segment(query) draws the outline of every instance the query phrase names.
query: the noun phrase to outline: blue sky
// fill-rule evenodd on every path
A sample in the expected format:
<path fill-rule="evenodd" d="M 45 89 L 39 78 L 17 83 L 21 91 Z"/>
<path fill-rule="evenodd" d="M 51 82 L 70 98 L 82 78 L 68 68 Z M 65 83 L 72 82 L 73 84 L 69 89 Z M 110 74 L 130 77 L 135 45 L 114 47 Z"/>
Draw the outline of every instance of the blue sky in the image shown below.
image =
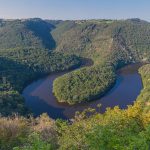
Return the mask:
<path fill-rule="evenodd" d="M 0 18 L 32 18 L 34 17 L 52 19 L 64 19 L 62 20 L 69 19 L 116 19 L 137 18 L 139 18 L 150 21 L 150 0 L 0 0 Z"/>

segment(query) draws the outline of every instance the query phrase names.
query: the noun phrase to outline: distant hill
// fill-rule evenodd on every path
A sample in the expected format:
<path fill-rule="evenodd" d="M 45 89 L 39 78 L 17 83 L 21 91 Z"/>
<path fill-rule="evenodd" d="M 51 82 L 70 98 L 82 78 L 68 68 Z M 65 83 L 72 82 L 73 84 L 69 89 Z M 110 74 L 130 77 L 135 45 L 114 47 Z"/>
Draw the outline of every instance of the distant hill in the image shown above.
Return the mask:
<path fill-rule="evenodd" d="M 42 48 L 46 48 L 51 49 L 55 47 L 55 42 L 52 37 L 50 33 L 50 32 L 54 27 L 55 26 L 51 24 L 44 21 L 40 19 L 29 19 L 27 20 L 1 20 L 0 23 L 0 49 L 19 48 L 31 47 Z"/>
<path fill-rule="evenodd" d="M 148 60 L 149 56 L 148 55 L 150 47 L 150 23 L 136 18 L 135 19 L 119 20 L 86 20 L 74 21 L 48 20 L 44 20 L 38 18 L 19 20 L 6 20 L 0 19 L 0 49 L 25 48 L 25 47 L 32 48 L 56 49 L 58 51 L 72 54 L 72 53 L 84 56 L 85 55 L 92 58 L 96 59 L 97 55 L 102 55 L 99 57 L 103 58 L 106 57 L 114 52 L 116 56 L 121 50 L 126 57 L 127 55 L 126 59 L 139 60 Z"/>
<path fill-rule="evenodd" d="M 150 50 L 150 23 L 139 19 L 130 19 L 126 20 L 117 20 L 119 21 L 113 20 L 96 20 L 80 21 L 76 21 L 74 22 L 75 26 L 72 26 L 68 29 L 66 25 L 66 32 L 63 32 L 58 40 L 58 45 L 56 49 L 63 52 L 68 53 L 72 53 L 76 54 L 90 57 L 96 59 L 98 56 L 102 59 L 112 54 L 116 57 L 118 55 L 118 58 L 121 62 L 121 58 L 124 61 L 130 61 L 131 58 L 133 60 L 131 61 L 149 60 L 150 58 L 149 52 Z M 57 28 L 52 31 L 54 36 L 55 34 L 53 33 L 57 33 Z M 67 23 L 70 24 L 70 22 Z M 55 35 L 54 38 L 55 40 Z"/>

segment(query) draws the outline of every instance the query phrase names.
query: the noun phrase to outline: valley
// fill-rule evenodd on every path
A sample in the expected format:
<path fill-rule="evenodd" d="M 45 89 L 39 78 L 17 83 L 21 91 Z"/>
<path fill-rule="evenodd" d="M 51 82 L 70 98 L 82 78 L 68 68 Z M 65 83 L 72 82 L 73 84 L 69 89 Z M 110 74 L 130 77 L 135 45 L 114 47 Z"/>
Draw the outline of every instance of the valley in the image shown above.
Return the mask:
<path fill-rule="evenodd" d="M 149 143 L 150 127 L 150 44 L 150 23 L 146 21 L 136 18 L 123 20 L 95 19 L 87 20 L 48 20 L 37 18 L 29 19 L 0 19 L 0 134 L 0 150 L 31 150 L 29 149 L 53 150 L 57 149 L 64 150 L 95 150 L 99 149 L 108 150 L 118 150 L 122 149 L 129 150 L 146 150 L 150 149 Z"/>
<path fill-rule="evenodd" d="M 89 108 L 95 109 L 98 111 L 96 112 L 104 113 L 108 107 L 112 108 L 116 106 L 118 106 L 123 109 L 127 108 L 127 105 L 132 105 L 140 93 L 141 89 L 143 88 L 142 83 L 142 81 L 139 73 L 138 72 L 139 67 L 143 65 L 141 64 L 132 64 L 134 65 L 129 65 L 117 71 L 116 83 L 114 85 L 111 89 L 102 96 L 90 102 L 83 103 L 72 105 L 70 105 L 66 103 L 59 103 L 53 93 L 53 81 L 60 76 L 67 73 L 68 72 L 60 73 L 55 73 L 37 81 L 32 83 L 24 89 L 23 94 L 24 99 L 25 97 L 25 102 L 26 104 L 34 113 L 36 117 L 43 113 L 47 113 L 51 118 L 56 119 L 60 118 L 63 119 L 72 119 L 75 115 L 76 112 L 81 112 Z M 101 105 L 100 109 L 97 105 Z M 79 91 L 77 92 L 80 92 L 80 88 Z"/>
<path fill-rule="evenodd" d="M 94 65 L 90 67 L 82 68 L 76 71 L 73 71 L 65 75 L 58 78 L 54 81 L 54 85 L 53 91 L 59 102 L 66 102 L 70 104 L 75 104 L 84 101 L 90 101 L 105 94 L 108 89 L 113 86 L 116 79 L 115 74 L 115 70 L 127 64 L 144 61 L 149 61 L 149 41 L 150 27 L 149 23 L 138 19 L 121 20 L 115 21 L 111 20 L 67 21 L 60 21 L 44 20 L 36 18 L 35 19 L 19 20 L 13 20 L 9 21 L 5 20 L 1 20 L 1 28 L 0 32 L 2 45 L 1 43 L 0 57 L 1 63 L 0 62 L 1 72 L 1 109 L 1 113 L 6 116 L 14 112 L 24 114 L 28 112 L 23 99 L 18 101 L 11 93 L 15 93 L 20 96 L 23 89 L 32 81 L 53 72 L 59 72 L 79 67 L 83 58 L 93 59 Z M 78 92 L 78 88 L 80 88 L 80 93 Z M 19 101 L 20 105 L 16 105 Z M 138 30 L 138 33 L 133 31 Z M 10 100 L 6 97 L 11 97 Z M 10 103 L 14 100 L 13 104 Z M 10 32 L 4 32 L 8 30 Z M 8 40 L 10 44 L 7 44 Z"/>

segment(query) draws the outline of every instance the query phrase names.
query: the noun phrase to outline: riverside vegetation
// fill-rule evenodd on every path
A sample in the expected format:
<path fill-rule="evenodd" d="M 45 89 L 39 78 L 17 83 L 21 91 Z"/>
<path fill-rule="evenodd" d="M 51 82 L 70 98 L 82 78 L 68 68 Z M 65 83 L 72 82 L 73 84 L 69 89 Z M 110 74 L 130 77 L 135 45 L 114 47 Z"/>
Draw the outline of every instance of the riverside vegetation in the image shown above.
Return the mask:
<path fill-rule="evenodd" d="M 20 21 L 19 20 L 13 21 L 1 21 L 0 39 L 2 41 L 0 53 L 0 113 L 5 116 L 10 115 L 13 113 L 18 113 L 22 115 L 28 114 L 29 112 L 24 103 L 24 101 L 20 93 L 21 93 L 23 89 L 27 84 L 36 79 L 44 75 L 46 75 L 52 72 L 64 71 L 65 70 L 73 69 L 79 66 L 81 62 L 80 58 L 74 55 L 69 55 L 58 52 L 48 51 L 46 43 L 48 43 L 43 40 L 49 40 L 42 36 L 49 36 L 50 39 L 50 27 L 44 21 L 37 19 L 32 20 Z M 29 28 L 29 24 L 32 25 L 33 30 Z M 41 34 L 36 32 L 36 35 L 34 32 L 36 31 L 41 32 Z M 50 44 L 48 48 L 53 48 Z M 49 42 L 53 44 L 53 42 Z"/>
<path fill-rule="evenodd" d="M 53 90 L 56 96 L 60 102 L 66 102 L 70 104 L 74 104 L 78 102 L 85 102 L 91 100 L 95 98 L 95 99 L 101 96 L 106 93 L 107 88 L 109 89 L 113 84 L 115 81 L 115 74 L 112 67 L 107 65 L 99 65 L 101 66 L 96 66 L 88 68 L 83 68 L 79 70 L 75 71 L 65 75 L 64 76 L 57 79 L 54 82 Z"/>
<path fill-rule="evenodd" d="M 37 19 L 17 20 L 0 20 L 0 111 L 1 115 L 0 120 L 0 149 L 5 150 L 29 150 L 42 149 L 40 150 L 63 149 L 86 149 L 98 150 L 116 149 L 118 150 L 123 149 L 127 150 L 132 149 L 146 150 L 150 149 L 149 145 L 150 125 L 150 109 L 149 104 L 150 98 L 149 93 L 150 65 L 146 65 L 139 69 L 142 78 L 144 87 L 142 91 L 134 105 L 125 110 L 120 110 L 117 106 L 113 109 L 109 109 L 103 114 L 98 113 L 91 109 L 86 110 L 82 113 L 77 113 L 73 121 L 53 120 L 43 113 L 40 118 L 22 117 L 31 113 L 25 106 L 21 93 L 24 87 L 32 81 L 49 73 L 77 68 L 81 65 L 82 57 L 92 59 L 95 65 L 89 67 L 85 67 L 67 74 L 57 79 L 54 83 L 54 93 L 60 102 L 66 102 L 72 104 L 95 99 L 105 93 L 115 82 L 115 70 L 125 65 L 130 63 L 150 61 L 150 23 L 138 19 L 120 20 L 93 20 L 71 21 L 59 21 L 43 20 L 36 18 Z M 11 115 L 16 113 L 19 115 Z"/>
<path fill-rule="evenodd" d="M 57 78 L 54 82 L 54 86 L 53 91 L 55 95 L 59 102 L 66 102 L 70 104 L 78 103 L 89 100 L 95 99 L 100 96 L 108 90 L 114 84 L 115 80 L 114 74 L 116 69 L 127 64 L 132 63 L 143 61 L 149 61 L 150 57 L 149 53 L 150 43 L 149 45 L 150 37 L 150 27 L 148 22 L 142 21 L 138 19 L 131 19 L 133 20 L 119 21 L 108 21 L 104 20 L 100 21 L 96 20 L 86 21 L 77 21 L 75 25 L 70 29 L 70 25 L 68 31 L 62 34 L 62 37 L 58 40 L 56 50 L 70 54 L 75 54 L 79 56 L 91 58 L 94 62 L 94 66 L 69 73 L 61 77 Z M 58 29 L 54 30 L 53 34 L 59 30 L 59 26 Z"/>
<path fill-rule="evenodd" d="M 73 149 L 90 150 L 109 150 L 107 149 L 118 150 L 122 149 L 127 150 L 131 150 L 135 149 L 142 150 L 149 150 L 150 148 L 149 141 L 150 143 L 150 107 L 149 103 L 150 97 L 150 92 L 148 92 L 150 87 L 149 81 L 150 77 L 150 65 L 141 66 L 140 71 L 144 85 L 143 90 L 137 99 L 133 106 L 128 106 L 128 108 L 124 110 L 119 109 L 117 106 L 112 109 L 108 108 L 106 112 L 103 114 L 98 113 L 94 110 L 90 108 L 81 113 L 77 112 L 74 118 L 71 122 L 58 119 L 54 121 L 44 114 L 37 118 L 29 117 L 31 118 L 20 117 L 15 115 L 10 117 L 0 117 L 0 148 L 3 150 L 34 150 L 38 149 L 43 150 L 53 150 L 57 149 L 64 150 L 68 149 L 75 150 Z"/>

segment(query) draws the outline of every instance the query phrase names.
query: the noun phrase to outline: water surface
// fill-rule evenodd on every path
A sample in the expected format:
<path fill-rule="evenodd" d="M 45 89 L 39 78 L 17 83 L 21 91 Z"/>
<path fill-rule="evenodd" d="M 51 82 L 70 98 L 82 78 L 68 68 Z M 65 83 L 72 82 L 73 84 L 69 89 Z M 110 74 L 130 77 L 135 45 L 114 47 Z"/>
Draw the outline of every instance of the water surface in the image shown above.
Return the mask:
<path fill-rule="evenodd" d="M 58 119 L 56 118 L 68 119 L 73 117 L 76 111 L 81 111 L 85 109 L 90 107 L 92 108 L 96 108 L 98 104 L 102 104 L 100 111 L 100 112 L 104 113 L 107 107 L 111 107 L 111 108 L 117 105 L 121 108 L 124 109 L 128 106 L 127 105 L 133 104 L 140 92 L 143 86 L 142 85 L 141 77 L 138 72 L 138 68 L 142 65 L 140 64 L 132 64 L 134 65 L 129 65 L 117 71 L 117 79 L 115 84 L 113 88 L 101 98 L 97 100 L 89 102 L 83 104 L 79 104 L 71 106 L 64 104 L 62 104 L 58 103 L 55 97 L 52 92 L 53 85 L 53 81 L 58 77 L 66 73 L 67 72 L 52 74 L 46 77 L 36 81 L 32 83 L 24 89 L 23 94 L 27 106 L 31 109 L 33 113 L 37 116 L 43 113 L 47 113 L 51 118 Z"/>

